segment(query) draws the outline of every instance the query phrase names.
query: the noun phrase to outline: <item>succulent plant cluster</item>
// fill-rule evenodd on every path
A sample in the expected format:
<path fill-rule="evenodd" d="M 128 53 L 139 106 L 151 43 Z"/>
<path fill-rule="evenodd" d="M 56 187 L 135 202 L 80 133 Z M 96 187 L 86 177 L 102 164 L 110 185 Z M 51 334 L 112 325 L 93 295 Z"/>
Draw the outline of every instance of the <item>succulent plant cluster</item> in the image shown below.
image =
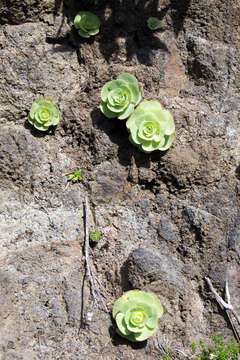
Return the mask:
<path fill-rule="evenodd" d="M 33 102 L 31 109 L 28 116 L 28 121 L 37 129 L 43 131 L 47 131 L 50 126 L 54 126 L 57 125 L 60 119 L 60 112 L 58 106 L 54 103 L 53 103 L 51 99 L 47 98 L 39 98 Z"/>
<path fill-rule="evenodd" d="M 140 103 L 142 99 L 142 92 L 139 88 L 137 79 L 132 75 L 125 73 L 120 75 L 117 79 L 106 83 L 103 87 L 101 93 L 101 101 L 100 108 L 104 115 L 109 118 L 127 119 L 126 126 L 129 133 L 129 140 L 141 150 L 146 153 L 150 153 L 155 150 L 165 151 L 171 146 L 175 138 L 175 126 L 173 118 L 170 112 L 162 108 L 162 107 L 158 101 L 144 101 Z"/>
<path fill-rule="evenodd" d="M 68 175 L 67 180 L 68 181 L 72 181 L 74 183 L 78 182 L 82 180 L 82 170 L 80 169 L 78 170 L 77 171 L 73 173 Z"/>
<path fill-rule="evenodd" d="M 163 312 L 163 308 L 157 296 L 153 293 L 148 293 L 143 291 L 135 290 L 131 290 L 122 295 L 115 303 L 113 309 L 113 317 L 115 320 L 118 328 L 117 330 L 118 334 L 124 337 L 133 342 L 138 341 L 143 341 L 152 336 L 156 332 L 158 325 L 158 319 L 162 316 Z"/>
<path fill-rule="evenodd" d="M 131 115 L 135 108 L 142 98 L 142 94 L 139 88 L 137 79 L 133 75 L 126 73 L 120 75 L 117 79 L 109 82 L 104 85 L 101 92 L 101 103 L 100 108 L 106 117 L 110 118 L 114 118 L 116 117 L 120 120 L 127 119 Z"/>
<path fill-rule="evenodd" d="M 98 17 L 94 14 L 90 12 L 86 11 L 80 11 L 76 16 L 74 20 L 74 25 L 75 27 L 78 31 L 78 33 L 81 37 L 88 38 L 95 35 L 99 33 L 100 23 L 100 21 Z"/>

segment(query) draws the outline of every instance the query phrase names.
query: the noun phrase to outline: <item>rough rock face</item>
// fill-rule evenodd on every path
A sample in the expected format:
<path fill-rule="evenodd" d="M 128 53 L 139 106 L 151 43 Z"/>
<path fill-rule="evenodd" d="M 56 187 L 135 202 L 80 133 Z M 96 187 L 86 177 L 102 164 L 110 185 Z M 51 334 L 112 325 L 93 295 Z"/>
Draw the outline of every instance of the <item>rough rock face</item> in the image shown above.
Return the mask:
<path fill-rule="evenodd" d="M 29 1 L 2 0 L 0 4 L 0 127 L 0 247 L 1 251 L 0 284 L 0 359 L 33 360 L 37 359 L 138 360 L 159 359 L 161 352 L 159 345 L 171 341 L 172 347 L 188 351 L 189 344 L 199 338 L 208 339 L 221 329 L 225 337 L 232 336 L 232 332 L 203 279 L 208 276 L 221 294 L 228 275 L 232 302 L 239 313 L 240 215 L 239 211 L 240 177 L 240 125 L 239 5 L 237 1 L 217 0 L 210 3 L 206 0 L 156 1 L 118 4 L 107 1 Z M 105 82 L 114 79 L 122 72 L 128 72 L 136 76 L 144 90 L 145 99 L 157 99 L 174 115 L 178 135 L 173 146 L 165 153 L 143 154 L 131 145 L 124 122 L 106 119 L 99 110 L 100 92 Z M 84 242 L 83 201 L 87 195 L 90 206 L 89 228 L 102 232 L 101 241 L 90 252 L 91 263 L 105 290 L 106 305 L 111 312 L 114 301 L 125 291 L 136 288 L 154 291 L 159 297 L 165 310 L 156 335 L 146 343 L 133 345 L 118 337 L 110 315 L 104 312 L 101 305 L 95 307 L 85 272 L 83 249 Z M 42 96 L 50 97 L 60 106 L 61 118 L 58 127 L 42 134 L 27 123 L 27 115 L 33 101 Z M 89 41 L 79 38 L 72 27 L 73 16 L 83 7 L 97 14 L 101 20 L 101 33 Z M 163 27 L 159 32 L 151 32 L 144 24 L 149 16 L 157 16 L 162 19 Z M 67 175 L 79 169 L 83 170 L 83 182 L 74 184 L 67 182 Z"/>

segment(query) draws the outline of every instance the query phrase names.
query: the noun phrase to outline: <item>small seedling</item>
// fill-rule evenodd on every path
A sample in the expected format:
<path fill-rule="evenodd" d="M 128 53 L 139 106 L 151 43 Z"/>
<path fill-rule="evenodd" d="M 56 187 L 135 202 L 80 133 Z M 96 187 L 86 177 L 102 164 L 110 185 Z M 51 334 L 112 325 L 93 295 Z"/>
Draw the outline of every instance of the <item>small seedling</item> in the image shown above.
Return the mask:
<path fill-rule="evenodd" d="M 161 28 L 162 27 L 162 23 L 158 18 L 154 17 L 150 17 L 149 19 L 148 17 L 147 24 L 148 28 L 151 30 L 157 30 Z"/>
<path fill-rule="evenodd" d="M 142 99 L 142 93 L 139 89 L 137 79 L 133 75 L 126 73 L 120 75 L 117 79 L 106 83 L 102 89 L 101 94 L 101 103 L 100 108 L 104 115 L 108 118 L 117 118 L 121 120 L 126 119 L 130 116 L 134 109 Z"/>
<path fill-rule="evenodd" d="M 57 125 L 60 119 L 60 112 L 58 106 L 54 103 L 53 103 L 51 99 L 47 98 L 39 98 L 33 102 L 31 109 L 28 116 L 28 121 L 37 129 L 43 131 L 47 131 L 50 126 L 54 126 Z"/>
<path fill-rule="evenodd" d="M 89 236 L 89 240 L 93 243 L 98 243 L 101 237 L 101 233 L 98 231 L 90 231 Z"/>
<path fill-rule="evenodd" d="M 74 183 L 82 180 L 82 170 L 78 170 L 72 174 L 68 175 L 67 180 L 68 181 L 72 181 Z"/>
<path fill-rule="evenodd" d="M 115 303 L 113 309 L 113 316 L 118 326 L 117 333 L 123 337 L 131 341 L 135 342 L 139 341 L 143 341 L 152 336 L 156 331 L 158 327 L 158 319 L 162 316 L 163 312 L 163 308 L 157 296 L 153 293 L 148 293 L 143 291 L 135 290 L 131 290 L 122 295 Z"/>
<path fill-rule="evenodd" d="M 100 21 L 98 17 L 92 13 L 87 11 L 80 11 L 76 16 L 74 20 L 74 25 L 75 27 L 78 31 L 78 33 L 81 37 L 88 38 L 95 35 L 99 33 L 100 23 Z"/>
<path fill-rule="evenodd" d="M 172 143 L 175 138 L 175 126 L 173 118 L 169 111 L 163 109 L 158 101 L 144 101 L 139 104 L 135 110 L 129 118 L 126 123 L 127 128 L 130 134 L 129 139 L 133 144 L 137 146 L 140 150 L 146 153 L 149 153 L 155 150 L 159 150 L 164 151 L 168 149 L 172 144 Z"/>
<path fill-rule="evenodd" d="M 226 343 L 223 339 L 221 335 L 222 334 L 218 334 L 212 338 L 213 342 L 213 345 L 209 346 L 202 340 L 199 340 L 198 344 L 194 343 L 191 345 L 193 356 L 192 358 L 195 360 L 210 360 L 214 359 L 215 360 L 239 360 L 240 356 L 240 344 L 235 341 L 237 340 L 231 339 Z"/>

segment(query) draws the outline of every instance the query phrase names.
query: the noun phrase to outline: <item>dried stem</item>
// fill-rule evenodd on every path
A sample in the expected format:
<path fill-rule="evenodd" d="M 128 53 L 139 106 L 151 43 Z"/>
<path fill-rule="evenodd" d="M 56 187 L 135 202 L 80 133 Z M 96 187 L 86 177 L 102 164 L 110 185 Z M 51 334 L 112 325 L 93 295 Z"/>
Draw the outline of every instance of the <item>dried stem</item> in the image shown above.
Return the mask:
<path fill-rule="evenodd" d="M 228 281 L 226 278 L 225 287 L 225 294 L 227 302 L 225 302 L 222 298 L 217 292 L 213 286 L 210 279 L 206 277 L 204 278 L 207 282 L 211 291 L 214 295 L 217 301 L 222 309 L 225 309 L 227 315 L 232 327 L 236 339 L 240 344 L 240 335 L 234 323 L 234 318 L 237 323 L 240 327 L 240 320 L 238 316 L 234 310 L 232 305 L 228 286 Z"/>
<path fill-rule="evenodd" d="M 103 307 L 106 312 L 108 312 L 108 311 L 104 297 L 101 292 L 100 289 L 105 290 L 103 286 L 100 281 L 95 274 L 93 269 L 91 266 L 89 258 L 89 223 L 88 225 L 89 219 L 89 212 L 88 199 L 86 196 L 84 203 L 84 213 L 85 237 L 84 254 L 85 256 L 86 274 L 89 278 L 90 284 L 91 293 L 93 297 L 94 303 L 94 307 L 97 307 L 99 303 L 102 303 Z"/>

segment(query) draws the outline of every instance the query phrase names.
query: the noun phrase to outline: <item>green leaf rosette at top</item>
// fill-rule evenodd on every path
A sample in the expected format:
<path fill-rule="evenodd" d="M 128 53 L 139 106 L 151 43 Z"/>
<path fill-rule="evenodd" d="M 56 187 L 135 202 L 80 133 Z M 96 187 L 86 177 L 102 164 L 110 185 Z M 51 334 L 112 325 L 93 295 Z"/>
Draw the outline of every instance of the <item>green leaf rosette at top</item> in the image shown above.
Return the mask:
<path fill-rule="evenodd" d="M 112 313 L 118 327 L 117 332 L 118 334 L 127 339 L 134 342 L 143 341 L 152 336 L 156 331 L 158 327 L 158 319 L 162 316 L 163 312 L 163 308 L 158 298 L 154 293 L 150 293 L 138 290 L 131 290 L 122 295 L 115 303 L 113 309 Z"/>
<path fill-rule="evenodd" d="M 86 11 L 80 11 L 76 16 L 74 20 L 74 26 L 78 31 L 78 33 L 81 37 L 88 38 L 95 35 L 99 33 L 100 23 L 100 21 L 98 17 L 94 14 L 90 12 Z"/>
<path fill-rule="evenodd" d="M 138 82 L 136 78 L 133 75 L 126 73 L 120 75 L 117 79 L 106 83 L 103 87 L 101 93 L 101 103 L 100 108 L 104 115 L 108 118 L 117 118 L 121 120 L 127 119 L 132 113 L 137 105 L 138 105 L 142 98 L 142 93 L 139 89 Z"/>
<path fill-rule="evenodd" d="M 162 23 L 161 20 L 157 19 L 159 18 L 154 17 L 150 17 L 149 19 L 148 17 L 147 24 L 148 28 L 151 30 L 156 30 L 161 28 L 162 27 Z"/>
<path fill-rule="evenodd" d="M 37 129 L 42 131 L 46 131 L 48 130 L 50 126 L 55 126 L 59 123 L 60 117 L 60 112 L 58 106 L 54 103 L 53 103 L 51 99 L 45 98 L 39 98 L 33 102 L 31 109 L 28 116 L 28 121 Z"/>
<path fill-rule="evenodd" d="M 130 134 L 129 139 L 133 144 L 137 146 L 140 150 L 146 153 L 149 153 L 155 150 L 165 151 L 171 146 L 176 136 L 175 130 L 175 126 L 173 118 L 170 112 L 162 108 L 162 107 L 158 101 L 142 101 L 138 106 L 129 118 L 126 123 L 127 128 Z"/>

